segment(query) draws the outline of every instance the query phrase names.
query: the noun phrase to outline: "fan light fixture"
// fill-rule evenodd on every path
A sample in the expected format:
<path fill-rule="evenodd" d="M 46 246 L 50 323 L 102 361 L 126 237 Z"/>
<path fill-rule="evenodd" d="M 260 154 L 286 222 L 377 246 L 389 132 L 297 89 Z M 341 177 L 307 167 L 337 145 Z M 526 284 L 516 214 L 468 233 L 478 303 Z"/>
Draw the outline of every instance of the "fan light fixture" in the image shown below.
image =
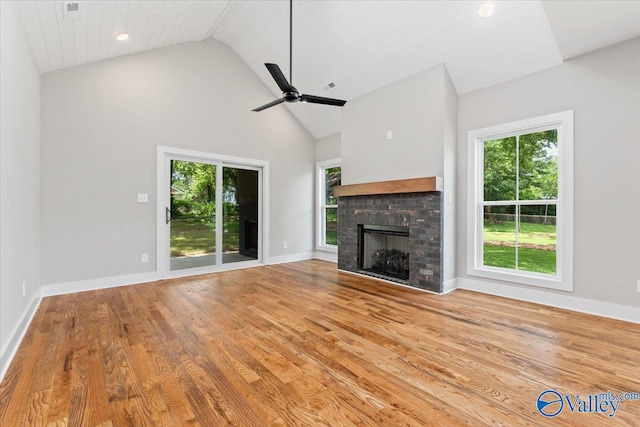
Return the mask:
<path fill-rule="evenodd" d="M 483 18 L 487 18 L 487 17 L 491 16 L 494 10 L 494 7 L 492 3 L 485 3 L 479 8 L 478 12 L 479 16 Z"/>
<path fill-rule="evenodd" d="M 120 41 L 124 41 L 124 40 L 128 39 L 129 36 L 128 33 L 124 33 L 124 32 L 116 35 L 116 40 Z"/>

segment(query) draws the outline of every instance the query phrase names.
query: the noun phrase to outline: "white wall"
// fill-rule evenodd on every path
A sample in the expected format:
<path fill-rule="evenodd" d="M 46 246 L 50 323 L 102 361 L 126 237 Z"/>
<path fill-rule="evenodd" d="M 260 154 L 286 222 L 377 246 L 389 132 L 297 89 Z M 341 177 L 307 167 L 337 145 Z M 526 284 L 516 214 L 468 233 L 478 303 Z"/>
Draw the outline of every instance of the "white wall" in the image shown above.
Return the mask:
<path fill-rule="evenodd" d="M 639 277 L 640 243 L 640 200 L 638 193 L 640 176 L 640 38 L 570 60 L 557 67 L 495 86 L 459 96 L 458 161 L 458 276 L 466 278 L 467 188 L 467 131 L 479 128 L 566 110 L 574 109 L 574 236 L 574 297 L 640 307 L 640 296 L 636 284 Z M 544 291 L 558 294 L 562 292 Z"/>
<path fill-rule="evenodd" d="M 443 76 L 446 71 L 443 65 L 439 65 L 369 93 L 350 101 L 343 107 L 342 120 L 342 184 L 351 184 L 432 176 L 444 176 L 443 153 L 443 137 L 444 93 Z M 394 137 L 389 141 L 386 136 L 390 129 Z"/>
<path fill-rule="evenodd" d="M 40 196 L 40 75 L 26 34 L 23 28 L 17 11 L 12 3 L 2 1 L 0 5 L 1 22 L 0 31 L 0 209 L 0 379 L 19 342 L 20 337 L 37 305 L 40 286 L 40 228 L 39 224 Z M 22 282 L 26 282 L 26 295 L 23 297 Z"/>
<path fill-rule="evenodd" d="M 315 149 L 315 158 L 316 162 L 334 159 L 341 157 L 341 133 L 336 133 L 331 135 L 320 138 L 316 140 Z"/>
<path fill-rule="evenodd" d="M 42 78 L 42 284 L 52 284 L 155 271 L 155 262 L 140 264 L 140 253 L 154 254 L 156 250 L 156 168 L 156 147 L 160 145 L 270 161 L 270 256 L 275 257 L 311 252 L 313 239 L 313 202 L 314 140 L 282 105 L 259 113 L 250 110 L 273 99 L 273 95 L 237 55 L 226 45 L 212 39 L 197 43 L 190 43 L 141 53 L 45 74 Z M 149 204 L 136 204 L 136 193 L 149 193 Z M 283 249 L 282 241 L 288 241 L 288 249 Z"/>

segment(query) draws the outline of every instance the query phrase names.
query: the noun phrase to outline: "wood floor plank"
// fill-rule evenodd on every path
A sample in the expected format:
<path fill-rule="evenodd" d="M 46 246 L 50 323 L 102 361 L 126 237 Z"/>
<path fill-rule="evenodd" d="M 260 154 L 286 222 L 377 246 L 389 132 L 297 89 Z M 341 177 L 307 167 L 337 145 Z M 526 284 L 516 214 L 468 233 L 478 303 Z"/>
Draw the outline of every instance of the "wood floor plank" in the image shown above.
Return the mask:
<path fill-rule="evenodd" d="M 44 298 L 0 387 L 0 426 L 244 426 L 516 426 L 521 425 L 544 426 L 637 426 L 640 419 L 640 401 L 623 401 L 613 419 L 601 414 L 577 414 L 566 410 L 556 418 L 547 419 L 536 411 L 536 397 L 547 388 L 564 394 L 584 396 L 601 392 L 640 392 L 640 325 L 460 290 L 441 297 L 337 271 L 334 264 L 315 260 L 160 281 L 146 284 Z"/>
<path fill-rule="evenodd" d="M 7 425 L 15 426 L 30 425 L 36 425 L 42 417 L 44 409 L 49 410 L 48 402 L 43 405 L 38 405 L 36 412 L 32 406 L 33 402 L 38 404 L 40 395 L 33 396 L 39 391 L 34 389 L 34 384 L 38 383 L 37 375 L 39 363 L 39 357 L 30 357 L 32 353 L 43 354 L 47 348 L 46 342 L 35 328 L 25 335 L 24 341 L 31 342 L 30 346 L 21 345 L 15 357 L 19 364 L 13 362 L 6 374 L 7 380 L 0 384 L 0 426 Z M 37 318 L 42 314 L 39 310 Z"/>

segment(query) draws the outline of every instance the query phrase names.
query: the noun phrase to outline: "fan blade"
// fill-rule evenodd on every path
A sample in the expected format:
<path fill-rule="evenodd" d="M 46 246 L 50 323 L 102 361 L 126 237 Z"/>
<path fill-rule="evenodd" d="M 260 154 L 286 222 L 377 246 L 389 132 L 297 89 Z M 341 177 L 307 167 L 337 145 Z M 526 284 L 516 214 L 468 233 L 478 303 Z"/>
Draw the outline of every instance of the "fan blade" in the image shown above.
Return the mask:
<path fill-rule="evenodd" d="M 341 107 L 345 105 L 347 101 L 335 99 L 303 94 L 299 97 L 301 102 L 306 102 L 320 104 L 337 106 Z"/>
<path fill-rule="evenodd" d="M 287 80 L 280 68 L 277 64 L 265 63 L 265 65 L 272 76 L 278 85 L 282 92 L 289 92 L 295 89 Z"/>
<path fill-rule="evenodd" d="M 281 98 L 276 100 L 262 106 L 256 108 L 251 111 L 258 112 L 284 102 L 284 98 Z"/>

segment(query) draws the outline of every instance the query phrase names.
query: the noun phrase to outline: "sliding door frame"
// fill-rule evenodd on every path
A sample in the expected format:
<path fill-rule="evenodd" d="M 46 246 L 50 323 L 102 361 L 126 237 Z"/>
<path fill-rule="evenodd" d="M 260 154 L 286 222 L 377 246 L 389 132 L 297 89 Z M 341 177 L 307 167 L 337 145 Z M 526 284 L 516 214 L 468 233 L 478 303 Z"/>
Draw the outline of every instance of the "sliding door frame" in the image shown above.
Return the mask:
<path fill-rule="evenodd" d="M 156 259 L 157 271 L 160 278 L 166 278 L 179 277 L 264 265 L 268 259 L 269 237 L 269 162 L 261 160 L 222 155 L 212 153 L 162 146 L 157 146 L 157 176 L 156 219 L 157 223 L 156 242 Z M 216 180 L 217 184 L 222 182 L 222 167 L 244 168 L 258 171 L 258 223 L 259 233 L 258 260 L 250 261 L 222 264 L 222 213 L 216 212 L 216 265 L 171 271 L 170 266 L 170 228 L 166 223 L 165 208 L 170 204 L 170 195 L 168 190 L 170 186 L 169 165 L 171 160 L 178 160 L 216 165 Z M 216 200 L 222 200 L 222 185 L 216 185 Z"/>

